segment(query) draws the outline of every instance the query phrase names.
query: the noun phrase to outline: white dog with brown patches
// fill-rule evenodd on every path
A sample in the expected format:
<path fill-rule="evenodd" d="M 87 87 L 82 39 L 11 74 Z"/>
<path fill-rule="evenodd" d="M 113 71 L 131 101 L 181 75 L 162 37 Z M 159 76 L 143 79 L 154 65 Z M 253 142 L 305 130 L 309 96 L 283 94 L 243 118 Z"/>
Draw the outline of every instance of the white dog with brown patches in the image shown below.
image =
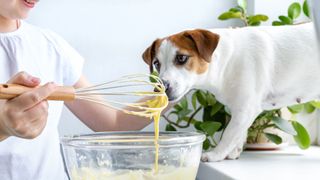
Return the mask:
<path fill-rule="evenodd" d="M 212 151 L 203 154 L 202 161 L 219 161 L 226 158 L 235 159 L 239 157 L 246 138 L 247 130 L 262 110 L 269 110 L 317 99 L 320 97 L 320 63 L 314 29 L 312 23 L 300 24 L 302 25 L 271 27 L 249 27 L 234 29 L 192 30 L 186 31 L 162 39 L 158 39 L 143 53 L 143 58 L 151 67 L 155 67 L 158 71 L 167 88 L 167 94 L 170 101 L 177 101 L 193 88 L 207 90 L 213 93 L 217 99 L 231 110 L 232 117 L 217 147 Z"/>

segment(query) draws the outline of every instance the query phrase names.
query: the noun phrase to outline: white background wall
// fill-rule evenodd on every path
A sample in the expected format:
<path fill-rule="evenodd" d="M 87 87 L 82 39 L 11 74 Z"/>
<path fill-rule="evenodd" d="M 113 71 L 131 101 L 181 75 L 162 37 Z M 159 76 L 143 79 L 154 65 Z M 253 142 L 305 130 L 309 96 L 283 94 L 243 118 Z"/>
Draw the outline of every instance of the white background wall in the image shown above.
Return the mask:
<path fill-rule="evenodd" d="M 27 21 L 39 26 L 49 28 L 62 36 L 85 57 L 86 63 L 84 70 L 84 74 L 94 83 L 108 81 L 126 74 L 142 72 L 148 73 L 148 68 L 142 60 L 141 55 L 145 48 L 150 45 L 155 38 L 164 36 L 190 28 L 202 28 L 227 27 L 234 23 L 232 21 L 222 22 L 217 20 L 218 15 L 235 5 L 236 0 L 128 0 L 45 0 L 41 0 Z M 64 110 L 60 126 L 60 133 L 65 134 L 91 132 L 71 114 L 68 110 Z"/>

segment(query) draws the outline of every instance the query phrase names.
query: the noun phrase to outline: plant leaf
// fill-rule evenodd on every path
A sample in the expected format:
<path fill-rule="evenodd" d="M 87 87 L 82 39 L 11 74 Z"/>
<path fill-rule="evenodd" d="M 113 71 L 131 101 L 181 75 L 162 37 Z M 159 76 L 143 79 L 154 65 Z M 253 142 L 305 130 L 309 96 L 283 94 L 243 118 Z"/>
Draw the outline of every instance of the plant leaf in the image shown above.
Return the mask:
<path fill-rule="evenodd" d="M 301 12 L 301 7 L 299 3 L 295 2 L 296 3 L 293 3 L 289 6 L 288 11 L 288 17 L 290 17 L 292 19 L 296 19 L 298 16 L 299 18 L 299 16 Z"/>
<path fill-rule="evenodd" d="M 206 95 L 203 91 L 199 90 L 196 92 L 198 101 L 202 106 L 207 106 Z"/>
<path fill-rule="evenodd" d="M 184 109 L 178 112 L 178 118 L 181 119 L 183 118 L 192 112 L 192 110 L 188 109 Z"/>
<path fill-rule="evenodd" d="M 273 21 L 272 24 L 274 26 L 279 26 L 284 25 L 284 23 L 279 21 Z"/>
<path fill-rule="evenodd" d="M 293 20 L 289 17 L 285 16 L 279 16 L 279 18 L 281 21 L 282 22 L 285 24 L 289 25 L 293 24 Z"/>
<path fill-rule="evenodd" d="M 177 105 L 174 105 L 174 109 L 178 111 L 181 111 L 183 109 L 179 104 L 175 104 Z"/>
<path fill-rule="evenodd" d="M 211 116 L 210 115 L 211 110 L 212 106 L 207 106 L 203 108 L 202 119 L 203 122 L 209 121 L 213 121 L 213 117 Z"/>
<path fill-rule="evenodd" d="M 295 105 L 287 107 L 290 112 L 294 114 L 300 113 L 303 109 L 303 104 L 299 104 Z"/>
<path fill-rule="evenodd" d="M 242 13 L 240 12 L 232 12 L 228 11 L 230 12 L 225 12 L 221 14 L 218 18 L 220 20 L 226 20 L 234 18 L 240 18 L 242 17 Z"/>
<path fill-rule="evenodd" d="M 224 106 L 224 111 L 229 115 L 231 115 L 231 110 L 226 106 Z"/>
<path fill-rule="evenodd" d="M 178 111 L 174 110 L 170 112 L 169 115 L 173 114 L 178 115 Z"/>
<path fill-rule="evenodd" d="M 297 133 L 293 127 L 291 123 L 286 120 L 283 119 L 279 117 L 274 117 L 271 119 L 274 124 L 280 129 L 285 132 L 291 135 L 297 135 Z"/>
<path fill-rule="evenodd" d="M 178 119 L 176 121 L 177 125 L 178 124 L 183 121 L 183 117 L 178 117 Z"/>
<path fill-rule="evenodd" d="M 186 97 L 184 97 L 180 102 L 182 108 L 184 109 L 188 109 L 188 102 Z"/>
<path fill-rule="evenodd" d="M 165 130 L 168 131 L 177 131 L 175 127 L 170 124 L 167 124 Z"/>
<path fill-rule="evenodd" d="M 203 143 L 203 148 L 204 150 L 208 150 L 210 148 L 211 144 L 209 139 L 207 137 L 206 139 Z"/>
<path fill-rule="evenodd" d="M 195 110 L 197 106 L 197 97 L 196 93 L 193 93 L 192 98 L 192 105 L 194 109 Z"/>
<path fill-rule="evenodd" d="M 150 76 L 149 77 L 149 81 L 153 83 L 156 83 L 157 81 L 154 77 Z M 151 74 L 152 75 L 158 77 L 159 77 L 159 76 L 158 72 L 154 70 Z"/>
<path fill-rule="evenodd" d="M 316 108 L 319 108 L 320 110 L 320 101 L 313 101 L 309 102 L 309 103 Z"/>
<path fill-rule="evenodd" d="M 198 130 L 203 132 L 203 128 L 202 130 L 201 125 L 203 122 L 197 121 L 194 125 L 194 127 Z"/>
<path fill-rule="evenodd" d="M 258 26 L 262 23 L 260 21 L 258 22 L 249 22 L 249 25 L 252 26 Z"/>
<path fill-rule="evenodd" d="M 281 144 L 282 142 L 282 138 L 277 135 L 268 133 L 264 133 L 264 134 L 268 139 L 276 144 Z"/>
<path fill-rule="evenodd" d="M 309 147 L 311 143 L 310 137 L 307 131 L 301 124 L 296 121 L 292 121 L 292 124 L 297 133 L 298 134 L 294 136 L 295 141 L 301 149 L 305 149 L 309 148 Z"/>
<path fill-rule="evenodd" d="M 203 122 L 200 126 L 205 133 L 210 136 L 213 136 L 217 130 L 221 127 L 221 123 L 217 122 L 207 121 L 208 122 Z"/>
<path fill-rule="evenodd" d="M 208 105 L 212 105 L 212 106 L 216 104 L 217 102 L 214 96 L 215 95 L 212 95 L 209 91 L 207 94 L 207 99 Z"/>
<path fill-rule="evenodd" d="M 210 114 L 210 116 L 212 116 L 216 114 L 222 107 L 223 109 L 223 105 L 222 104 L 217 102 L 212 108 Z"/>
<path fill-rule="evenodd" d="M 310 17 L 309 7 L 307 1 L 308 0 L 305 0 L 303 4 L 303 10 L 304 14 L 308 17 Z"/>
<path fill-rule="evenodd" d="M 304 107 L 307 113 L 311 113 L 315 111 L 315 107 L 310 103 L 306 103 L 305 102 Z"/>
<path fill-rule="evenodd" d="M 268 16 L 261 14 L 256 14 L 258 15 L 250 16 L 249 17 L 249 21 L 254 22 L 267 21 L 269 19 Z"/>

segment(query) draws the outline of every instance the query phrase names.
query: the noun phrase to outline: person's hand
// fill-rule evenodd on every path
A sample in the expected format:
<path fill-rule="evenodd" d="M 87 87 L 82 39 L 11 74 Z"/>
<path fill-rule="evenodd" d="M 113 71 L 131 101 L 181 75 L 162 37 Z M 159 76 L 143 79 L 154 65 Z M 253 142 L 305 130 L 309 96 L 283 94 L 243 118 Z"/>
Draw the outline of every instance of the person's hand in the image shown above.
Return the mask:
<path fill-rule="evenodd" d="M 15 136 L 23 138 L 30 139 L 37 137 L 43 130 L 45 126 L 47 121 L 48 111 L 48 103 L 46 99 L 49 95 L 55 91 L 56 86 L 52 83 L 48 83 L 43 86 L 40 86 L 31 91 L 25 93 L 17 97 L 10 100 L 4 102 L 0 108 L 0 141 L 5 139 L 10 136 Z M 30 87 L 37 87 L 40 83 L 40 79 L 31 76 L 24 72 L 20 72 L 10 79 L 8 83 L 14 84 L 18 84 Z"/>

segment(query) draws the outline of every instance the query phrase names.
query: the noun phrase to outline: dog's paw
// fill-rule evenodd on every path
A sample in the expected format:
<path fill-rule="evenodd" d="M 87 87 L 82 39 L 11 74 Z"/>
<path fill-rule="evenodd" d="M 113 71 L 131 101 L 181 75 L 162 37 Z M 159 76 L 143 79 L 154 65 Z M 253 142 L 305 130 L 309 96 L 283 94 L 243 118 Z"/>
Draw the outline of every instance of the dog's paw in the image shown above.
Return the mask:
<path fill-rule="evenodd" d="M 206 152 L 202 154 L 201 159 L 202 162 L 216 162 L 224 160 L 225 158 L 226 157 L 222 156 L 219 154 L 213 151 L 209 151 L 211 152 Z"/>
<path fill-rule="evenodd" d="M 243 149 L 242 147 L 237 147 L 232 150 L 234 151 L 231 151 L 228 155 L 226 159 L 233 160 L 234 160 L 239 158 L 241 153 L 242 153 Z"/>

